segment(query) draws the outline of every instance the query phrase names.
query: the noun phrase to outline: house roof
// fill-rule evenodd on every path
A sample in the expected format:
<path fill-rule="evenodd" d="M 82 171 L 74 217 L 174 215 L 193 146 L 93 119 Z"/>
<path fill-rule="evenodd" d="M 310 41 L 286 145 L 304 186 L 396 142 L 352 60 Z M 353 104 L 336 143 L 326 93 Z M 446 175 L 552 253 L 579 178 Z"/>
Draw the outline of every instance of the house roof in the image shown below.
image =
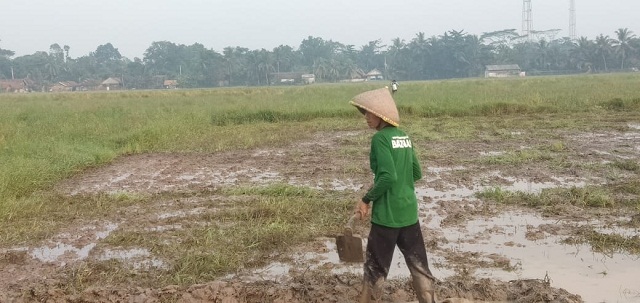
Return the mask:
<path fill-rule="evenodd" d="M 373 69 L 366 74 L 366 76 L 375 76 L 382 75 L 382 74 L 379 70 L 374 68 L 375 69 Z"/>
<path fill-rule="evenodd" d="M 304 73 L 298 72 L 281 72 L 279 73 L 271 73 L 270 75 L 275 78 L 278 79 L 300 79 L 303 74 Z"/>
<path fill-rule="evenodd" d="M 77 82 L 73 81 L 62 81 L 64 82 L 59 82 L 55 85 L 58 85 L 66 87 L 75 87 L 80 85 Z"/>
<path fill-rule="evenodd" d="M 100 83 L 103 85 L 117 85 L 121 84 L 120 80 L 116 78 L 111 77 Z"/>
<path fill-rule="evenodd" d="M 19 89 L 26 88 L 33 85 L 33 81 L 27 78 L 23 79 L 16 79 L 4 80 L 0 80 L 0 88 L 5 89 L 10 87 L 14 89 Z"/>
<path fill-rule="evenodd" d="M 487 71 L 509 71 L 518 70 L 519 72 L 520 68 L 519 65 L 515 64 L 510 64 L 506 65 L 487 65 L 486 68 Z"/>
<path fill-rule="evenodd" d="M 86 79 L 82 81 L 80 85 L 83 86 L 89 87 L 94 86 L 98 86 L 102 83 L 98 80 L 92 79 Z"/>
<path fill-rule="evenodd" d="M 0 80 L 0 86 L 5 87 L 9 87 L 9 86 L 13 87 L 17 87 L 20 86 L 20 87 L 24 86 L 24 81 L 22 80 Z"/>

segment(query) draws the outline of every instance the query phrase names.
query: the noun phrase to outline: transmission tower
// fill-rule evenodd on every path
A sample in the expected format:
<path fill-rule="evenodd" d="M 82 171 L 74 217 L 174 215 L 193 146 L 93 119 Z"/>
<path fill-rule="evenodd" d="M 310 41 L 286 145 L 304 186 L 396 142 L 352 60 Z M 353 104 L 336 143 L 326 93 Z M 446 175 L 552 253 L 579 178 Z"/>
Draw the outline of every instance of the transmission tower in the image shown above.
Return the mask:
<path fill-rule="evenodd" d="M 522 35 L 526 37 L 529 41 L 533 39 L 532 35 L 533 27 L 532 11 L 531 0 L 523 0 L 522 23 Z"/>
<path fill-rule="evenodd" d="M 571 40 L 575 40 L 577 38 L 576 35 L 576 17 L 575 4 L 575 0 L 570 0 L 570 12 L 569 31 L 569 36 Z"/>

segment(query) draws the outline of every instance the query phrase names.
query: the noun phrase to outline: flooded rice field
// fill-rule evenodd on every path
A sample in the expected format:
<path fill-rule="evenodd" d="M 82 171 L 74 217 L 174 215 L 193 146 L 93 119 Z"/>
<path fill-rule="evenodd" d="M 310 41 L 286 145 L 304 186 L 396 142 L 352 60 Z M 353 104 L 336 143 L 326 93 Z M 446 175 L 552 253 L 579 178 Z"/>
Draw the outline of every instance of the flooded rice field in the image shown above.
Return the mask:
<path fill-rule="evenodd" d="M 482 197 L 482 193 L 518 193 L 524 197 L 538 195 L 546 190 L 581 188 L 606 184 L 612 179 L 639 179 L 639 171 L 620 169 L 611 163 L 640 160 L 640 124 L 630 123 L 616 131 L 593 133 L 561 133 L 551 139 L 533 138 L 523 131 L 513 131 L 509 138 L 499 142 L 418 142 L 425 178 L 417 184 L 421 222 L 433 273 L 439 279 L 438 294 L 441 298 L 457 296 L 478 300 L 525 302 L 640 302 L 639 266 L 640 254 L 621 249 L 600 248 L 592 242 L 578 241 L 585 232 L 618 236 L 629 241 L 640 241 L 640 210 L 631 208 L 592 207 L 570 204 L 530 208 L 523 204 L 501 203 Z M 98 302 L 125 300 L 133 302 L 155 302 L 172 298 L 181 302 L 229 301 L 224 302 L 303 302 L 312 297 L 318 302 L 354 302 L 362 269 L 361 265 L 340 263 L 333 238 L 316 238 L 284 254 L 275 254 L 272 262 L 261 268 L 243 268 L 208 283 L 186 287 L 171 285 L 158 288 L 93 286 L 81 293 L 71 295 L 55 286 L 79 263 L 115 260 L 129 264 L 132 271 L 168 269 L 172 264 L 146 247 L 124 248 L 109 245 L 107 239 L 118 230 L 162 232 L 180 230 L 187 226 L 212 224 L 200 219 L 205 214 L 219 211 L 208 202 L 224 198 L 200 195 L 159 200 L 150 205 L 130 207 L 102 220 L 71 219 L 67 228 L 36 245 L 0 247 L 2 271 L 0 275 L 1 302 L 23 302 L 26 292 L 51 301 Z M 369 173 L 345 173 L 344 167 L 367 166 L 366 132 L 318 133 L 310 140 L 279 148 L 237 151 L 214 154 L 147 154 L 122 157 L 107 166 L 89 170 L 59 184 L 55 190 L 67 196 L 105 193 L 118 194 L 157 194 L 177 192 L 197 192 L 213 188 L 281 183 L 349 194 L 362 192 L 371 182 Z M 400 254 L 397 250 L 385 290 L 388 301 L 400 302 L 413 300 L 407 280 L 409 273 Z M 522 164 L 507 161 L 514 155 L 545 146 L 554 146 L 558 141 L 562 142 L 559 154 L 565 164 L 558 165 L 551 159 Z M 357 157 L 348 157 L 338 151 L 349 147 L 363 150 Z M 366 223 L 358 223 L 357 232 L 367 235 Z M 225 201 L 217 205 L 222 209 L 234 201 Z"/>

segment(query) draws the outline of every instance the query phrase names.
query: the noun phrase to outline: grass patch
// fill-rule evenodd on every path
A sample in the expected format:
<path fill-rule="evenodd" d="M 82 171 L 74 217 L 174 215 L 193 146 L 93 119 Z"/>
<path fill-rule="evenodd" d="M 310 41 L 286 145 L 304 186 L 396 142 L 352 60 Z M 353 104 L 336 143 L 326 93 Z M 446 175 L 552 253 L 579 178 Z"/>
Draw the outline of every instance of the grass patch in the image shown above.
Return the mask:
<path fill-rule="evenodd" d="M 299 87 L 269 87 L 158 91 L 89 92 L 65 93 L 3 94 L 0 103 L 0 201 L 14 200 L 51 187 L 59 180 L 92 166 L 104 165 L 121 155 L 150 152 L 193 151 L 209 152 L 274 145 L 289 141 L 293 129 L 298 137 L 322 129 L 353 127 L 362 118 L 347 101 L 360 92 L 381 87 L 378 83 L 319 85 Z M 395 96 L 401 116 L 417 139 L 473 138 L 482 133 L 499 133 L 508 123 L 521 120 L 523 116 L 556 115 L 563 118 L 553 120 L 565 122 L 567 115 L 601 115 L 603 110 L 621 109 L 615 114 L 637 112 L 636 84 L 640 76 L 632 74 L 562 77 L 540 77 L 495 81 L 488 79 L 472 79 L 405 83 L 403 91 Z M 493 159 L 498 162 L 522 162 L 545 156 L 525 152 L 508 159 Z M 472 123 L 474 117 L 498 118 L 497 125 Z M 444 118 L 464 118 L 425 124 L 423 119 Z M 538 124 L 555 123 L 539 119 Z"/>
<path fill-rule="evenodd" d="M 617 160 L 609 164 L 611 165 L 611 166 L 619 169 L 634 172 L 640 172 L 640 164 L 635 160 Z"/>
<path fill-rule="evenodd" d="M 161 231 L 118 230 L 105 239 L 105 243 L 117 247 L 147 248 L 155 255 L 166 261 L 169 267 L 166 271 L 158 271 L 143 277 L 149 285 L 157 284 L 191 284 L 209 281 L 240 268 L 252 268 L 266 265 L 267 260 L 273 261 L 274 253 L 286 253 L 289 248 L 321 236 L 334 236 L 342 231 L 346 218 L 353 206 L 354 197 L 347 197 L 341 192 L 323 192 L 305 187 L 300 187 L 283 184 L 274 184 L 269 186 L 251 187 L 231 187 L 219 190 L 214 193 L 234 202 L 217 211 L 183 219 L 179 222 L 182 228 Z M 126 283 L 126 277 L 121 277 L 120 283 Z"/>
<path fill-rule="evenodd" d="M 73 196 L 66 196 L 54 193 L 43 193 L 33 196 L 2 204 L 0 222 L 0 243 L 7 245 L 35 242 L 49 237 L 71 222 L 77 219 L 89 220 L 108 217 L 112 216 L 118 209 L 136 204 L 143 204 L 150 198 L 141 195 L 124 193 L 104 194 L 88 196 L 79 195 Z"/>
<path fill-rule="evenodd" d="M 613 99 L 606 101 L 600 103 L 600 106 L 609 110 L 616 111 L 636 111 L 640 110 L 640 98 L 627 99 L 617 98 L 613 98 Z"/>
<path fill-rule="evenodd" d="M 531 149 L 524 149 L 522 150 L 510 151 L 500 155 L 491 156 L 485 157 L 478 161 L 482 163 L 492 165 L 506 165 L 517 166 L 537 162 L 554 160 L 554 156 L 550 152 L 541 150 Z"/>
<path fill-rule="evenodd" d="M 592 248 L 594 252 L 598 252 L 609 255 L 613 255 L 615 253 L 627 253 L 636 255 L 640 253 L 640 237 L 638 235 L 627 237 L 617 234 L 610 234 L 602 233 L 589 229 L 578 231 L 575 235 L 564 240 L 563 242 L 569 244 L 589 244 Z"/>
<path fill-rule="evenodd" d="M 585 208 L 636 208 L 640 207 L 640 198 L 638 194 L 637 186 L 640 185 L 637 180 L 631 180 L 629 181 L 621 181 L 612 184 L 601 186 L 589 186 L 582 188 L 577 187 L 545 189 L 538 194 L 528 193 L 519 191 L 517 192 L 506 191 L 498 187 L 487 189 L 477 194 L 476 197 L 486 200 L 509 205 L 518 205 L 536 208 L 544 208 L 567 204 Z"/>

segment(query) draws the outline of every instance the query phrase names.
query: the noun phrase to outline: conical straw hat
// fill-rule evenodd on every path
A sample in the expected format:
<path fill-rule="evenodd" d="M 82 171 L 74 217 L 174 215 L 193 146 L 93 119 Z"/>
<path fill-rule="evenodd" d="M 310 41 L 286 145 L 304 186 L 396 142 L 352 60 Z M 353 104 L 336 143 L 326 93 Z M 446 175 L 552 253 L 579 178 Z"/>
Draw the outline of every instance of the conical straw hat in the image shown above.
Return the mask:
<path fill-rule="evenodd" d="M 394 100 L 393 99 L 391 94 L 387 88 L 379 89 L 368 91 L 355 96 L 350 102 L 350 104 L 354 105 L 362 112 L 367 111 L 379 117 L 384 121 L 394 126 L 399 126 L 399 114 Z"/>

